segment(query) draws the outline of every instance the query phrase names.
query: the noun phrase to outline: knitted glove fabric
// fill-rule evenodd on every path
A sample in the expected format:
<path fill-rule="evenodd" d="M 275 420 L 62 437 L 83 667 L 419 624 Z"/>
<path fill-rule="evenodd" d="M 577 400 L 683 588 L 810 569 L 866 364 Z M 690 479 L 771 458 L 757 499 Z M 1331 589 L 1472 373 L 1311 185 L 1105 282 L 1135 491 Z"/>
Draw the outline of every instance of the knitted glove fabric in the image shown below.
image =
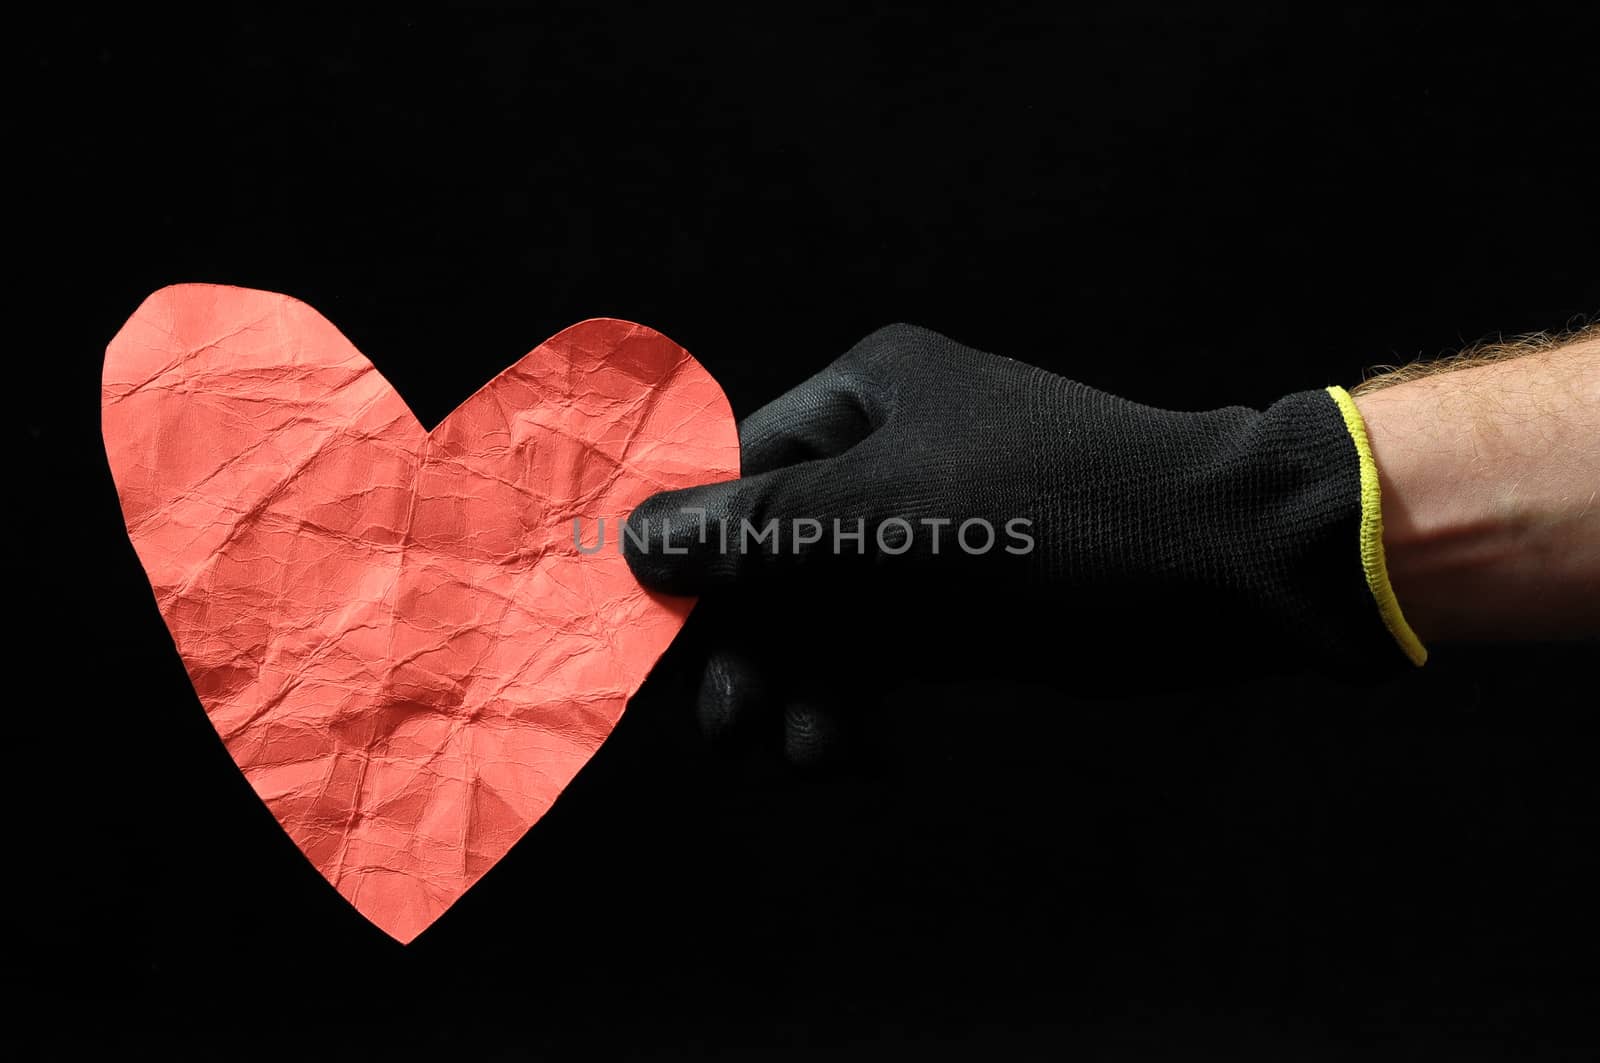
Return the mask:
<path fill-rule="evenodd" d="M 748 606 L 782 609 L 792 591 L 823 596 L 834 610 L 880 609 L 903 592 L 981 593 L 989 599 L 1118 604 L 1140 638 L 1141 614 L 1168 639 L 1226 624 L 1243 665 L 1262 636 L 1339 664 L 1377 672 L 1422 661 L 1425 653 L 1402 619 L 1383 572 L 1376 473 L 1354 403 L 1338 388 L 1293 393 L 1262 410 L 1232 407 L 1204 412 L 1171 412 L 1131 402 L 1015 360 L 979 352 L 926 329 L 896 324 L 875 332 L 814 377 L 750 416 L 740 426 L 743 474 L 738 480 L 653 496 L 632 512 L 623 544 L 637 579 L 664 592 L 713 596 L 732 591 Z"/>

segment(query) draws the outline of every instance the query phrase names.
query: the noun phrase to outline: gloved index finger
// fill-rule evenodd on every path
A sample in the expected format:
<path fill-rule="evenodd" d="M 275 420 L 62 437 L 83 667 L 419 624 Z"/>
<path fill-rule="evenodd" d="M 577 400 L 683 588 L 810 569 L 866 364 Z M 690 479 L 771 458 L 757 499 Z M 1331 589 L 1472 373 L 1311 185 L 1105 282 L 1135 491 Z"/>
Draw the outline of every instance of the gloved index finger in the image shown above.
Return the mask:
<path fill-rule="evenodd" d="M 798 462 L 837 456 L 868 436 L 882 421 L 881 399 L 870 380 L 851 363 L 842 358 L 745 418 L 739 426 L 742 468 L 745 475 L 760 474 Z"/>

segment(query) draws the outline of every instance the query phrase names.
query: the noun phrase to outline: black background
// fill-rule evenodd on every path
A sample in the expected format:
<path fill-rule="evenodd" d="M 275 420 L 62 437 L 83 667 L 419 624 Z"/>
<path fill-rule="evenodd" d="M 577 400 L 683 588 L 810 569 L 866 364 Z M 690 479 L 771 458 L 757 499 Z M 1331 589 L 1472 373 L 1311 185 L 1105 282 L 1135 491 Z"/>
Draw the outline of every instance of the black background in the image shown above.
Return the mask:
<path fill-rule="evenodd" d="M 1595 38 L 1573 13 L 1259 4 L 1204 10 L 1117 4 L 934 16 L 912 7 L 845 16 L 794 7 L 729 21 L 680 9 L 384 12 L 347 21 L 257 13 L 71 15 L 14 29 L 22 150 L 13 156 L 13 263 L 26 273 L 8 421 L 26 469 L 9 509 L 24 530 L 13 618 L 24 630 L 7 756 L 12 999 L 44 996 L 65 1010 L 26 1004 L 33 1033 L 62 1045 L 88 1036 L 371 1057 L 476 1058 L 501 1052 L 816 1054 L 872 1043 L 1116 1059 L 1577 1058 L 1594 1047 L 1597 882 L 1593 646 L 1444 651 L 1424 673 L 1363 694 L 1311 675 L 1256 680 L 1241 646 L 1238 683 L 1159 696 L 1074 695 L 1073 677 L 1096 669 L 1063 641 L 1055 686 L 908 675 L 885 707 L 899 738 L 869 762 L 819 777 L 731 758 L 703 744 L 691 718 L 693 639 L 673 649 L 598 756 L 523 843 L 425 936 L 403 949 L 352 913 L 297 853 L 227 759 L 190 688 L 125 535 L 97 430 L 103 346 L 147 293 L 179 280 L 238 284 L 295 294 L 334 320 L 430 425 L 546 335 L 587 316 L 647 322 L 690 348 L 745 415 L 886 322 L 908 320 L 1154 404 L 1190 409 L 1271 399 L 1494 334 L 1560 328 L 1599 308 Z"/>

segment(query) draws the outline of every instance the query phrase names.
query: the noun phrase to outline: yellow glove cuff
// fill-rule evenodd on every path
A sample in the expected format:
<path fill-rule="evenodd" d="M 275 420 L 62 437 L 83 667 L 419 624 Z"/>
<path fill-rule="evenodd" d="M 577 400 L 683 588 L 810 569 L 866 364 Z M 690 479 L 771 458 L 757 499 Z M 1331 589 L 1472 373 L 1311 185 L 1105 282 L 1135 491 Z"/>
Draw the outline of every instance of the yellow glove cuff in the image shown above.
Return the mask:
<path fill-rule="evenodd" d="M 1359 550 L 1367 584 L 1386 627 L 1413 664 L 1420 666 L 1427 660 L 1427 650 L 1405 619 L 1389 579 L 1384 552 L 1380 482 L 1364 421 L 1354 401 L 1345 389 L 1334 385 L 1326 389 L 1338 406 L 1357 450 L 1360 464 L 1361 516 Z"/>

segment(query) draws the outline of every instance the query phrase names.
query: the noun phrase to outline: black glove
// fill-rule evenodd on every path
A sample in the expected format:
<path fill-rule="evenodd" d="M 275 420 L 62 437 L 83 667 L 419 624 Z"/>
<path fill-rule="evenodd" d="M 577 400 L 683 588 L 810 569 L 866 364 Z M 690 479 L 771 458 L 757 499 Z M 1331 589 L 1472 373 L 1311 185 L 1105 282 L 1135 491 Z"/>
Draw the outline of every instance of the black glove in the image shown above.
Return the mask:
<path fill-rule="evenodd" d="M 1121 399 L 1023 363 L 970 349 L 925 329 L 899 324 L 876 331 L 819 374 L 750 416 L 740 426 L 743 478 L 652 497 L 631 514 L 624 546 L 637 579 L 664 592 L 706 595 L 706 610 L 721 617 L 727 644 L 713 651 L 702 693 L 702 717 L 713 729 L 757 697 L 789 697 L 770 682 L 774 671 L 826 687 L 828 672 L 882 673 L 889 658 L 873 649 L 907 627 L 951 634 L 982 627 L 1039 630 L 1038 612 L 1020 613 L 1017 602 L 1045 603 L 1076 630 L 1095 629 L 1100 645 L 1120 646 L 1122 662 L 1160 668 L 1171 646 L 1201 644 L 1236 668 L 1288 651 L 1318 657 L 1345 670 L 1384 671 L 1425 656 L 1395 604 L 1383 571 L 1377 482 L 1358 412 L 1340 388 L 1293 393 L 1261 411 L 1236 406 L 1197 414 L 1162 411 Z"/>

